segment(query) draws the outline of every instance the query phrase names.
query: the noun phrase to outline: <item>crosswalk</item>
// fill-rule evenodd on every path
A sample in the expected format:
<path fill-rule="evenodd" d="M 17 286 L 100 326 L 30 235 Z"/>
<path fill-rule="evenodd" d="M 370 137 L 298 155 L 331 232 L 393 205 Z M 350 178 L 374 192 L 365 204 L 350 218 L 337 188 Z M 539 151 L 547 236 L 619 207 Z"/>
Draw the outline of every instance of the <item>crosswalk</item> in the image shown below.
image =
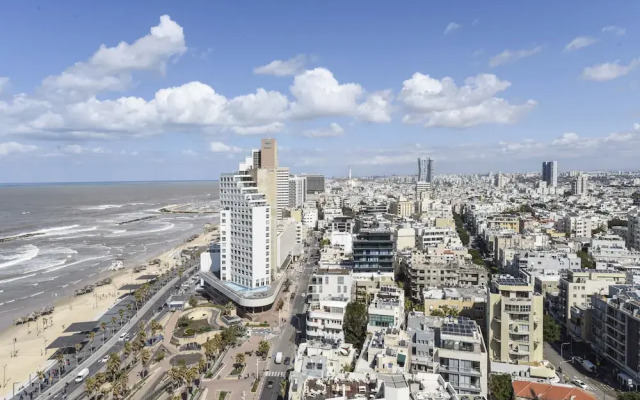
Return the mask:
<path fill-rule="evenodd" d="M 284 371 L 266 371 L 265 374 L 266 376 L 271 377 L 284 377 L 286 376 L 286 372 Z"/>

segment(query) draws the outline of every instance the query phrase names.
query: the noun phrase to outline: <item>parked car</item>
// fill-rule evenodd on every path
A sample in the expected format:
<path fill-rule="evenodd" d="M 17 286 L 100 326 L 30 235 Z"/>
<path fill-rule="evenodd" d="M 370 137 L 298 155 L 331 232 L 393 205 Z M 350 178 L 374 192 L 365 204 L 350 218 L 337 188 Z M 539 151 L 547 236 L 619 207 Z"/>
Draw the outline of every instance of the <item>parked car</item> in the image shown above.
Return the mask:
<path fill-rule="evenodd" d="M 271 380 L 270 379 L 267 383 L 267 388 L 273 388 L 274 384 L 275 383 Z"/>
<path fill-rule="evenodd" d="M 289 365 L 291 360 L 290 357 L 286 357 L 284 360 L 284 365 Z"/>
<path fill-rule="evenodd" d="M 100 361 L 102 363 L 106 363 L 108 361 L 109 357 L 109 355 L 107 355 L 103 357 Z"/>

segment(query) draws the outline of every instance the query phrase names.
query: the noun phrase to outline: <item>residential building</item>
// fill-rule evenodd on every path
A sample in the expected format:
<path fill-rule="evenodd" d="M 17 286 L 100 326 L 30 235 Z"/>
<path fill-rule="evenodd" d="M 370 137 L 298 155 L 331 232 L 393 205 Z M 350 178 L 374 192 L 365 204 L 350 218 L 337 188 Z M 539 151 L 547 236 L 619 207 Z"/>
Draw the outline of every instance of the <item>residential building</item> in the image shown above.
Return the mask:
<path fill-rule="evenodd" d="M 430 227 L 420 230 L 419 234 L 420 244 L 423 250 L 429 247 L 434 247 L 440 244 L 442 244 L 450 248 L 456 248 L 463 247 L 455 228 L 446 228 Z"/>
<path fill-rule="evenodd" d="M 573 195 L 580 196 L 587 194 L 588 190 L 588 176 L 583 174 L 579 174 L 571 184 L 571 190 Z"/>
<path fill-rule="evenodd" d="M 354 230 L 356 224 L 355 220 L 351 217 L 343 216 L 335 216 L 326 226 L 327 231 L 346 232 L 352 234 Z"/>
<path fill-rule="evenodd" d="M 306 200 L 306 178 L 301 176 L 294 176 L 289 178 L 289 207 L 294 208 L 298 208 L 302 206 Z"/>
<path fill-rule="evenodd" d="M 485 286 L 476 286 L 474 287 L 456 287 L 428 288 L 423 291 L 422 296 L 424 304 L 424 311 L 426 315 L 431 315 L 434 311 L 438 310 L 442 311 L 446 309 L 456 310 L 461 317 L 466 317 L 475 321 L 481 329 L 485 329 L 486 323 L 486 303 L 487 299 Z"/>
<path fill-rule="evenodd" d="M 370 303 L 368 309 L 368 321 L 367 332 L 382 331 L 388 330 L 386 329 L 397 330 L 404 328 L 404 291 L 396 286 L 392 285 L 386 285 L 381 287 L 374 295 L 373 299 Z"/>
<path fill-rule="evenodd" d="M 494 178 L 494 186 L 500 189 L 504 187 L 506 179 L 505 178 L 501 173 L 498 173 Z"/>
<path fill-rule="evenodd" d="M 512 383 L 513 393 L 515 400 L 598 400 L 599 398 L 591 392 L 574 386 L 576 385 L 544 383 L 531 380 L 519 380 L 516 376 Z"/>
<path fill-rule="evenodd" d="M 388 229 L 363 229 L 357 236 L 353 243 L 353 267 L 354 273 L 393 273 L 393 267 L 394 245 L 393 234 Z"/>
<path fill-rule="evenodd" d="M 417 181 L 431 183 L 433 180 L 433 169 L 434 161 L 430 158 L 418 158 L 418 176 Z"/>
<path fill-rule="evenodd" d="M 630 285 L 611 285 L 606 295 L 594 295 L 591 299 L 592 316 L 590 325 L 593 337 L 592 346 L 597 353 L 611 362 L 623 372 L 633 379 L 633 386 L 626 384 L 628 389 L 640 384 L 640 352 L 640 289 Z"/>
<path fill-rule="evenodd" d="M 399 251 L 411 249 L 414 249 L 416 245 L 416 236 L 415 229 L 407 227 L 400 227 L 395 231 L 396 246 L 396 250 Z"/>
<path fill-rule="evenodd" d="M 315 207 L 304 207 L 302 210 L 302 221 L 304 225 L 311 229 L 316 229 L 318 222 L 318 209 Z"/>
<path fill-rule="evenodd" d="M 425 198 L 428 198 L 431 190 L 431 183 L 423 181 L 417 181 L 415 184 L 416 199 L 421 200 Z"/>
<path fill-rule="evenodd" d="M 407 332 L 410 342 L 410 354 L 409 359 L 410 369 L 412 373 L 427 372 L 439 373 L 444 380 L 450 383 L 459 394 L 486 395 L 488 371 L 487 364 L 487 352 L 480 328 L 475 322 L 465 317 L 455 318 L 429 317 L 419 312 L 410 312 L 407 318 Z"/>
<path fill-rule="evenodd" d="M 309 340 L 317 339 L 321 339 L 344 342 L 343 319 L 347 304 L 351 301 L 352 272 L 347 269 L 319 269 L 311 278 L 308 289 L 309 303 L 306 322 L 306 335 Z"/>
<path fill-rule="evenodd" d="M 289 181 L 290 177 L 289 168 L 287 167 L 277 167 L 277 216 L 278 220 L 283 219 L 283 212 L 285 208 L 289 207 L 290 199 L 290 185 Z"/>
<path fill-rule="evenodd" d="M 543 339 L 542 335 L 543 303 L 543 296 L 534 292 L 533 286 L 522 279 L 513 277 L 509 275 L 494 275 L 491 285 L 488 291 L 487 306 L 488 311 L 487 322 L 487 336 L 489 343 L 489 356 L 492 361 L 515 364 L 534 362 L 541 362 L 543 358 Z"/>
<path fill-rule="evenodd" d="M 627 245 L 628 247 L 636 250 L 640 250 L 640 211 L 635 211 L 628 214 L 628 230 Z"/>
<path fill-rule="evenodd" d="M 357 362 L 355 369 L 358 373 L 402 373 L 409 372 L 408 355 L 408 345 L 409 341 L 406 331 L 388 329 L 386 330 L 374 330 L 371 335 L 368 335 L 363 347 L 360 357 Z"/>
<path fill-rule="evenodd" d="M 591 237 L 591 232 L 593 228 L 591 219 L 584 217 L 572 212 L 567 214 L 564 218 L 564 232 L 572 238 L 581 237 Z"/>
<path fill-rule="evenodd" d="M 546 183 L 548 188 L 553 188 L 557 187 L 558 169 L 557 165 L 557 161 L 542 162 L 542 180 Z"/>
<path fill-rule="evenodd" d="M 512 215 L 508 215 L 500 214 L 498 215 L 493 215 L 488 217 L 486 221 L 487 227 L 488 229 L 501 230 L 508 230 L 512 231 L 516 233 L 520 233 L 520 228 L 519 217 Z"/>
<path fill-rule="evenodd" d="M 395 200 L 390 202 L 389 207 L 389 213 L 396 216 L 401 217 L 408 217 L 414 214 L 415 206 L 413 201 L 401 200 Z"/>

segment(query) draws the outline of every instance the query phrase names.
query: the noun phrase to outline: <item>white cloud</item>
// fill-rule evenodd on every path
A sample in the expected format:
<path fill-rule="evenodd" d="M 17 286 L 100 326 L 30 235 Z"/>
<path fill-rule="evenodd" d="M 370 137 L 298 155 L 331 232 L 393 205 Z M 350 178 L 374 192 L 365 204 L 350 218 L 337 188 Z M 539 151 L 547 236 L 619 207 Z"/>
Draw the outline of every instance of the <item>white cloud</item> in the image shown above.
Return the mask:
<path fill-rule="evenodd" d="M 329 137 L 342 136 L 345 132 L 343 128 L 339 124 L 335 123 L 331 123 L 328 128 L 329 129 L 324 129 L 308 130 L 303 133 L 303 135 L 310 138 Z"/>
<path fill-rule="evenodd" d="M 0 143 L 0 156 L 6 156 L 12 154 L 22 154 L 37 150 L 38 146 L 33 145 L 29 145 L 21 144 L 13 141 L 9 142 Z"/>
<path fill-rule="evenodd" d="M 598 42 L 596 39 L 586 36 L 579 36 L 574 39 L 569 43 L 565 46 L 564 51 L 567 52 L 573 51 L 590 46 Z"/>
<path fill-rule="evenodd" d="M 489 61 L 489 66 L 494 67 L 505 64 L 517 61 L 517 60 L 529 57 L 541 52 L 542 49 L 541 46 L 537 46 L 530 49 L 512 50 L 508 49 L 492 57 Z"/>
<path fill-rule="evenodd" d="M 625 28 L 611 25 L 612 26 L 606 26 L 602 28 L 602 32 L 605 33 L 612 33 L 618 36 L 622 36 L 626 34 L 626 30 Z"/>
<path fill-rule="evenodd" d="M 571 145 L 576 143 L 580 140 L 579 136 L 575 133 L 564 133 L 561 137 L 556 139 L 552 141 L 552 145 Z"/>
<path fill-rule="evenodd" d="M 61 154 L 79 155 L 80 154 L 110 154 L 111 151 L 102 147 L 87 147 L 76 144 L 67 145 L 61 146 L 58 149 Z"/>
<path fill-rule="evenodd" d="M 42 84 L 44 90 L 50 94 L 76 98 L 86 98 L 103 91 L 123 90 L 129 86 L 132 80 L 132 73 L 136 71 L 157 71 L 164 74 L 167 62 L 173 58 L 182 54 L 187 50 L 184 39 L 183 28 L 175 22 L 167 15 L 162 15 L 160 19 L 160 23 L 150 29 L 150 33 L 132 43 L 121 42 L 113 47 L 108 47 L 103 44 L 88 61 L 77 63 L 60 74 L 45 78 Z"/>
<path fill-rule="evenodd" d="M 406 123 L 422 123 L 428 127 L 438 126 L 445 127 L 463 128 L 488 123 L 494 123 L 503 124 L 516 122 L 519 118 L 535 107 L 536 102 L 532 100 L 520 105 L 512 105 L 506 100 L 494 96 L 499 92 L 506 90 L 512 83 L 500 80 L 493 74 L 482 74 L 467 78 L 463 87 L 458 87 L 452 78 L 446 77 L 440 80 L 416 72 L 412 78 L 403 82 L 403 87 L 397 99 L 405 106 L 405 114 L 402 120 Z"/>
<path fill-rule="evenodd" d="M 640 64 L 640 59 L 634 59 L 627 65 L 622 65 L 619 60 L 591 66 L 584 69 L 582 73 L 582 77 L 587 80 L 598 81 L 606 81 L 615 79 L 628 74 Z"/>
<path fill-rule="evenodd" d="M 291 106 L 291 116 L 295 118 L 312 118 L 332 116 L 351 116 L 370 122 L 388 122 L 390 118 L 390 92 L 377 92 L 367 96 L 364 90 L 359 84 L 353 83 L 340 84 L 329 70 L 324 68 L 315 68 L 296 76 L 290 90 L 295 99 Z M 359 101 L 364 98 L 364 102 Z"/>
<path fill-rule="evenodd" d="M 0 95 L 3 91 L 3 90 L 7 85 L 9 81 L 9 78 L 7 77 L 0 77 Z"/>
<path fill-rule="evenodd" d="M 302 71 L 307 62 L 307 58 L 305 54 L 300 54 L 288 60 L 275 60 L 265 65 L 254 68 L 253 72 L 256 74 L 266 75 L 283 76 L 295 75 Z"/>
<path fill-rule="evenodd" d="M 243 126 L 236 126 L 231 129 L 236 133 L 242 135 L 253 135 L 272 134 L 280 132 L 284 129 L 284 124 L 280 122 L 274 122 L 265 125 L 253 126 L 249 126 L 245 127 Z"/>
<path fill-rule="evenodd" d="M 443 34 L 446 35 L 447 35 L 461 28 L 462 26 L 462 25 L 455 22 L 450 22 L 446 27 Z"/>
<path fill-rule="evenodd" d="M 238 147 L 234 146 L 230 146 L 218 141 L 214 141 L 216 142 L 211 142 L 209 148 L 211 152 L 218 153 L 237 153 L 242 151 L 242 149 Z"/>

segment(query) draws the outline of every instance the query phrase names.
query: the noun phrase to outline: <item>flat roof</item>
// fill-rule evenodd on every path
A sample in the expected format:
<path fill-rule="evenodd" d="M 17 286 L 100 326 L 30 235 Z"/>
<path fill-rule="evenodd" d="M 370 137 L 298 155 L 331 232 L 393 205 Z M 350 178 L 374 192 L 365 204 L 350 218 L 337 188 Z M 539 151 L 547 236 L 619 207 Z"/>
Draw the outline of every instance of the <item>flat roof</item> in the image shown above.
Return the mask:
<path fill-rule="evenodd" d="M 142 284 L 126 284 L 119 288 L 121 289 L 118 290 L 127 291 L 136 290 L 142 287 L 144 285 Z"/>
<path fill-rule="evenodd" d="M 98 328 L 99 321 L 85 321 L 83 322 L 76 322 L 69 325 L 64 331 L 69 333 L 72 332 L 89 332 L 95 330 L 99 329 Z"/>
<path fill-rule="evenodd" d="M 143 275 L 137 278 L 137 280 L 152 280 L 157 278 L 159 276 L 156 274 L 145 274 L 147 275 Z"/>
<path fill-rule="evenodd" d="M 76 344 L 82 344 L 83 342 L 88 340 L 86 334 L 80 333 L 76 333 L 68 336 L 62 336 L 58 337 L 52 342 L 47 346 L 47 349 L 70 348 L 74 348 Z"/>

